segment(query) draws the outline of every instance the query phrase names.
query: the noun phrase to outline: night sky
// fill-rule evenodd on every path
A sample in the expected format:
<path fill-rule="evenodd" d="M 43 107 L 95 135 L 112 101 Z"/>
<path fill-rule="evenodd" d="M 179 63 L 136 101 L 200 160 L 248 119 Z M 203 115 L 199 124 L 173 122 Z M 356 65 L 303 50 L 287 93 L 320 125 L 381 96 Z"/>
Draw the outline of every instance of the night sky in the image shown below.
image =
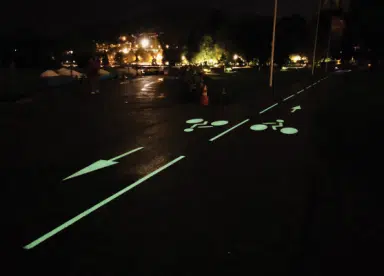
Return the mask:
<path fill-rule="evenodd" d="M 218 8 L 234 16 L 239 13 L 246 12 L 263 15 L 273 15 L 273 0 L 255 0 L 251 1 L 247 0 L 228 1 L 218 0 L 197 0 L 189 1 L 171 0 L 155 1 L 151 0 L 141 1 L 118 0 L 112 1 L 91 0 L 71 1 L 43 0 L 34 1 L 26 0 L 19 0 L 17 1 L 7 1 L 0 11 L 0 33 L 11 32 L 20 28 L 26 28 L 41 33 L 58 34 L 85 26 L 89 26 L 97 24 L 107 24 L 112 25 L 121 22 L 132 22 L 132 27 L 137 28 L 133 25 L 140 20 L 140 25 L 144 21 L 146 25 L 151 24 L 151 17 L 154 24 L 158 23 L 173 24 L 176 19 L 184 18 L 188 23 L 199 18 L 199 14 L 212 8 Z M 300 14 L 306 17 L 310 17 L 315 13 L 318 0 L 279 0 L 279 16 L 288 16 L 294 14 Z M 344 1 L 346 7 L 348 1 Z"/>

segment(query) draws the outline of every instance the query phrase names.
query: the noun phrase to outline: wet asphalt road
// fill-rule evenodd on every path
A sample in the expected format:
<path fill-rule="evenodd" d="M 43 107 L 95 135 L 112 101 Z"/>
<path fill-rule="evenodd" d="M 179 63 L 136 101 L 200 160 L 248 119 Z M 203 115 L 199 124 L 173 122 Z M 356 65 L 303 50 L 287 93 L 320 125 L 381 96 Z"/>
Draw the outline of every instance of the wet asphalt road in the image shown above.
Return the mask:
<path fill-rule="evenodd" d="M 267 275 L 292 272 L 308 275 L 329 275 L 330 269 L 342 271 L 373 268 L 380 254 L 374 253 L 381 248 L 383 225 L 381 218 L 380 163 L 372 161 L 382 156 L 382 136 L 377 127 L 384 121 L 380 109 L 384 103 L 380 90 L 380 76 L 366 73 L 335 74 L 297 86 L 286 86 L 286 93 L 276 102 L 265 90 L 248 98 L 246 103 L 239 101 L 232 104 L 203 107 L 194 102 L 180 101 L 178 84 L 156 77 L 146 77 L 129 84 L 117 82 L 103 84 L 101 95 L 90 95 L 82 90 L 59 91 L 9 109 L 0 122 L 9 135 L 1 138 L 4 148 L 2 156 L 5 221 L 3 241 L 10 261 L 24 272 L 35 272 L 42 275 L 197 275 L 209 273 L 215 275 L 237 275 L 248 273 Z M 102 169 L 63 181 L 67 177 L 99 160 L 113 160 L 117 162 Z M 195 126 L 193 131 L 185 132 L 189 119 L 202 119 L 208 124 Z M 215 121 L 227 121 L 226 125 L 204 128 Z M 262 131 L 254 131 L 249 128 L 262 129 L 259 124 L 275 122 Z M 299 131 L 293 135 L 283 134 L 284 130 Z M 285 120 L 282 127 L 278 126 L 277 119 Z M 114 159 L 135 149 L 133 153 Z"/>

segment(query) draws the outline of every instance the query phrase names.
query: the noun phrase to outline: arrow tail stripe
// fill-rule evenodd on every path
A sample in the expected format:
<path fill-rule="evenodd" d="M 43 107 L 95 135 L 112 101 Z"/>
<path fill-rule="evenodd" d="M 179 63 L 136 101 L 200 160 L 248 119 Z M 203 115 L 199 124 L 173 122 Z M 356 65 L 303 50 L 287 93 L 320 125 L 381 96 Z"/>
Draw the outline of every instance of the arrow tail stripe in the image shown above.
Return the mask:
<path fill-rule="evenodd" d="M 112 159 L 110 159 L 110 161 L 114 161 L 121 158 L 136 152 L 144 148 L 145 147 L 140 147 L 135 149 L 120 155 Z"/>
<path fill-rule="evenodd" d="M 85 217 L 92 213 L 98 209 L 109 203 L 145 181 L 159 173 L 172 165 L 185 158 L 185 156 L 181 156 L 152 172 L 143 177 L 132 184 L 100 202 L 92 207 L 69 220 L 32 242 L 23 247 L 23 248 L 28 250 L 33 248 L 57 234 L 75 223 Z"/>

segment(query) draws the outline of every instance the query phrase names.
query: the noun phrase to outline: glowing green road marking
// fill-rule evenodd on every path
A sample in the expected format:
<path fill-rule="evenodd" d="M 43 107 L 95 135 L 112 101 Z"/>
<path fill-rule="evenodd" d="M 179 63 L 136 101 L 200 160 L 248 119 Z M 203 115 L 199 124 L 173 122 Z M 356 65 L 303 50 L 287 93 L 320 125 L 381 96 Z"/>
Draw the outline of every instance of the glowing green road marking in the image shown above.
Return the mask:
<path fill-rule="evenodd" d="M 289 96 L 282 101 L 285 101 L 295 96 L 295 94 L 291 94 L 293 95 Z"/>
<path fill-rule="evenodd" d="M 283 127 L 280 131 L 281 133 L 290 135 L 298 133 L 298 130 L 294 128 L 288 127 L 284 128 Z"/>
<path fill-rule="evenodd" d="M 291 113 L 293 113 L 298 110 L 301 110 L 301 106 L 299 104 L 298 106 L 292 107 Z"/>
<path fill-rule="evenodd" d="M 227 133 L 240 126 L 243 124 L 244 124 L 250 120 L 251 119 L 247 119 L 243 121 L 229 129 L 214 137 L 209 140 L 210 141 L 212 142 L 219 138 Z"/>
<path fill-rule="evenodd" d="M 119 159 L 125 156 L 129 155 L 142 149 L 144 148 L 142 147 L 140 147 L 123 154 L 109 160 L 100 160 L 95 162 L 90 165 L 71 175 L 64 179 L 63 180 L 63 181 L 89 173 L 103 168 L 108 167 L 119 163 L 115 161 L 115 160 Z"/>
<path fill-rule="evenodd" d="M 33 248 L 50 238 L 67 228 L 76 222 L 80 220 L 93 212 L 107 204 L 135 187 L 164 170 L 172 165 L 185 158 L 185 156 L 181 156 L 152 172 L 130 185 L 111 196 L 107 198 L 85 211 L 81 213 L 75 217 L 62 224 L 56 228 L 49 232 L 32 242 L 23 247 L 23 248 L 28 250 Z"/>
<path fill-rule="evenodd" d="M 278 103 L 275 103 L 275 104 L 265 109 L 258 114 L 262 114 L 267 111 L 278 105 Z"/>
<path fill-rule="evenodd" d="M 222 120 L 220 121 L 216 121 L 211 123 L 212 126 L 223 126 L 229 123 L 227 122 L 229 121 Z"/>
<path fill-rule="evenodd" d="M 262 131 L 268 128 L 268 126 L 264 124 L 255 124 L 257 125 L 252 125 L 250 128 L 251 130 L 256 131 Z"/>
<path fill-rule="evenodd" d="M 191 119 L 186 121 L 186 123 L 191 124 L 195 124 L 200 123 L 204 121 L 205 120 L 201 118 L 197 118 L 195 119 Z"/>
<path fill-rule="evenodd" d="M 112 159 L 110 159 L 110 161 L 114 161 L 121 158 L 131 154 L 140 150 L 144 148 L 142 147 L 138 147 L 140 148 L 137 148 L 126 153 L 120 155 Z"/>

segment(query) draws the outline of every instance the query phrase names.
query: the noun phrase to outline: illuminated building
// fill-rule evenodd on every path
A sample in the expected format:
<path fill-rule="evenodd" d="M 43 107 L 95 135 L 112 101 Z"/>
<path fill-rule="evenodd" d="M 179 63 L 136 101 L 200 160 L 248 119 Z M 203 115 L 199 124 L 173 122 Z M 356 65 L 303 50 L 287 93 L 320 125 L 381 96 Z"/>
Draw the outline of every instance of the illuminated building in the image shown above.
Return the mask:
<path fill-rule="evenodd" d="M 156 65 L 162 65 L 163 61 L 163 50 L 158 38 L 159 35 L 156 33 L 142 33 L 137 35 L 129 35 L 131 36 L 124 35 L 120 36 L 116 42 L 117 43 L 96 43 L 96 50 L 100 53 L 107 54 L 109 62 L 112 65 L 116 64 L 116 54 L 122 55 L 122 63 L 134 63 L 136 62 L 141 64 Z"/>

